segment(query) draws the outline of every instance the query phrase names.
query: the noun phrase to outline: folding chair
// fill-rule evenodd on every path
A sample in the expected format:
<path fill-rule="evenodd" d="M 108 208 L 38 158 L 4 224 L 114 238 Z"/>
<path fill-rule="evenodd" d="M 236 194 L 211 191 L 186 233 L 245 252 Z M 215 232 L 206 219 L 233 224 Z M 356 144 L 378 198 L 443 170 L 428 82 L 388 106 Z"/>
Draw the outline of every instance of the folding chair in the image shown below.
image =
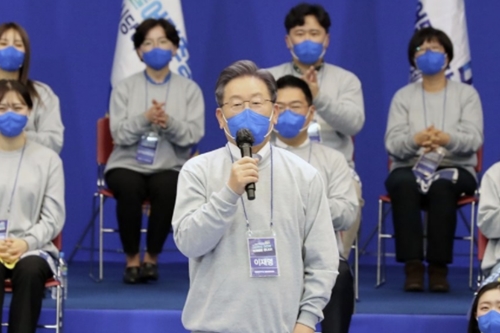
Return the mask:
<path fill-rule="evenodd" d="M 474 248 L 474 243 L 475 239 L 474 235 L 475 225 L 475 220 L 478 200 L 477 191 L 475 195 L 469 196 L 464 195 L 458 199 L 458 213 L 465 225 L 469 233 L 467 236 L 455 236 L 455 240 L 463 240 L 469 242 L 469 288 L 472 289 L 474 264 L 473 262 Z M 376 287 L 378 287 L 385 282 L 385 258 L 391 254 L 385 253 L 385 244 L 384 240 L 390 238 L 395 238 L 394 234 L 390 234 L 385 231 L 385 220 L 390 211 L 390 207 L 385 207 L 391 204 L 391 198 L 388 194 L 380 196 L 378 201 L 379 205 L 377 232 L 377 276 Z M 479 174 L 482 169 L 482 158 L 483 148 L 481 147 L 477 153 L 477 164 L 475 168 L 476 173 Z M 468 206 L 471 206 L 470 221 L 469 223 L 462 209 Z M 424 248 L 425 250 L 427 214 L 425 211 L 424 220 Z"/>
<path fill-rule="evenodd" d="M 57 333 L 63 332 L 63 324 L 64 302 L 64 287 L 60 281 L 62 281 L 61 268 L 58 264 L 57 269 L 57 278 L 49 278 L 45 284 L 45 288 L 56 288 L 56 318 L 54 324 L 39 324 L 38 327 L 45 329 L 53 329 Z M 62 234 L 60 234 L 52 241 L 60 252 L 62 248 Z M 10 278 L 5 281 L 5 292 L 12 293 L 12 284 Z M 0 325 L 4 327 L 8 327 L 8 323 L 6 322 Z"/>
<path fill-rule="evenodd" d="M 96 212 L 96 198 L 99 202 L 98 210 L 99 222 L 98 234 L 99 238 L 98 250 L 99 274 L 97 280 L 102 281 L 104 272 L 103 266 L 104 262 L 104 233 L 117 233 L 119 232 L 118 228 L 108 228 L 104 226 L 104 204 L 107 198 L 114 198 L 113 192 L 106 187 L 104 175 L 105 168 L 109 158 L 113 150 L 113 140 L 111 134 L 109 117 L 104 117 L 97 120 L 97 167 L 98 171 L 97 182 L 97 190 L 94 194 L 93 212 Z M 93 269 L 92 269 L 94 245 L 94 239 L 92 236 L 91 241 L 91 269 L 90 276 L 93 277 Z M 144 212 L 147 212 L 149 205 L 149 201 L 144 201 Z M 142 228 L 140 233 L 146 233 L 148 229 Z M 92 226 L 94 226 L 94 220 L 92 221 Z M 116 252 L 120 252 L 120 250 L 116 250 Z"/>

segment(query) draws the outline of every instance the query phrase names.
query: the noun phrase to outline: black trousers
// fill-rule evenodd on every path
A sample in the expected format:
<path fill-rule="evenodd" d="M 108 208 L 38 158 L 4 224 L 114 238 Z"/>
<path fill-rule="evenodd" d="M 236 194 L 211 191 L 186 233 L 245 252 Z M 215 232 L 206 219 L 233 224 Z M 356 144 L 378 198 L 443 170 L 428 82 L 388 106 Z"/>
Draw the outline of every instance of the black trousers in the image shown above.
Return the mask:
<path fill-rule="evenodd" d="M 3 308 L 5 279 L 10 278 L 12 283 L 13 293 L 9 313 L 9 322 L 8 333 L 35 333 L 40 313 L 45 290 L 45 283 L 53 274 L 47 262 L 39 256 L 27 256 L 19 261 L 12 271 L 4 266 L 0 264 L 0 309 Z M 0 322 L 2 315 L 0 311 Z"/>
<path fill-rule="evenodd" d="M 322 333 L 348 333 L 354 309 L 354 290 L 353 277 L 350 270 L 349 264 L 345 261 L 341 259 L 339 262 L 339 273 L 329 302 L 323 310 L 324 318 L 321 324 L 322 329 Z"/>
<path fill-rule="evenodd" d="M 447 264 L 452 263 L 453 255 L 453 247 L 457 221 L 457 201 L 462 194 L 472 195 L 477 187 L 477 182 L 469 172 L 462 168 L 458 168 L 459 175 L 456 184 L 444 179 L 434 181 L 426 195 L 421 194 L 418 190 L 415 177 L 411 167 L 394 169 L 388 177 L 385 183 L 386 188 L 391 198 L 396 248 L 396 259 L 400 262 L 406 262 L 410 260 L 423 260 L 423 227 L 421 219 L 421 211 L 424 207 L 428 212 L 427 231 L 427 251 L 426 259 L 428 263 Z"/>
<path fill-rule="evenodd" d="M 150 203 L 150 214 L 147 229 L 147 252 L 154 255 L 161 253 L 165 241 L 171 228 L 171 224 L 176 197 L 178 175 L 177 171 L 169 170 L 149 175 L 145 175 L 128 169 L 118 168 L 110 171 L 106 173 L 106 181 L 109 187 L 113 192 L 117 202 L 116 210 L 120 236 L 124 251 L 128 255 L 134 255 L 139 253 L 140 241 L 141 235 L 140 231 L 142 223 L 142 210 L 143 202 L 147 199 Z"/>

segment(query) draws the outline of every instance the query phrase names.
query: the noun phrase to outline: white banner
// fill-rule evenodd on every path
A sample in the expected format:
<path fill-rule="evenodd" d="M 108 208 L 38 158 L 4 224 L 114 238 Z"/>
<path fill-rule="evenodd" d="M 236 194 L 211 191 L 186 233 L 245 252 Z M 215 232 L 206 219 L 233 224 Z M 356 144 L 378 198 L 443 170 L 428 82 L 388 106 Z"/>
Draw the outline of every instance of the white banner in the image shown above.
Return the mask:
<path fill-rule="evenodd" d="M 172 71 L 186 77 L 191 78 L 191 71 L 188 65 L 189 54 L 187 46 L 187 41 L 181 4 L 181 0 L 124 0 L 122 6 L 121 17 L 120 21 L 111 78 L 111 83 L 113 87 L 121 80 L 133 74 L 145 69 L 145 65 L 140 60 L 134 48 L 132 37 L 137 26 L 144 20 L 148 18 L 164 18 L 173 24 L 177 29 L 180 39 L 180 43 L 176 57 L 173 58 L 169 66 Z"/>
<path fill-rule="evenodd" d="M 446 72 L 446 76 L 450 79 L 470 84 L 472 84 L 472 78 L 471 61 L 468 38 L 464 0 L 418 0 L 416 15 L 417 16 L 415 28 L 417 30 L 428 26 L 444 31 L 452 41 L 454 49 L 454 57 Z M 420 71 L 412 69 L 410 79 L 412 82 L 421 79 Z"/>

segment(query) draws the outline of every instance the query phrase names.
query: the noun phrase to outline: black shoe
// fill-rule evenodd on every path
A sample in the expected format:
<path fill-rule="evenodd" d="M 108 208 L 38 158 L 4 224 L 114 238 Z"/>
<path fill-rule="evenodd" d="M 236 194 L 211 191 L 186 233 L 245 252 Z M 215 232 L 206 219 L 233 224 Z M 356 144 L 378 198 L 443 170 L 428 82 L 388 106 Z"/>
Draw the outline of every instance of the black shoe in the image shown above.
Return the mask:
<path fill-rule="evenodd" d="M 424 271 L 425 269 L 423 263 L 419 260 L 412 260 L 405 263 L 405 270 L 406 278 L 404 287 L 405 291 L 414 292 L 419 292 L 424 290 Z"/>
<path fill-rule="evenodd" d="M 157 281 L 159 277 L 158 269 L 158 265 L 157 264 L 147 263 L 142 263 L 140 273 L 140 278 L 142 282 L 147 282 L 151 280 L 153 281 Z"/>
<path fill-rule="evenodd" d="M 449 291 L 450 287 L 447 279 L 448 269 L 446 264 L 435 264 L 431 263 L 429 266 L 429 288 L 431 292 L 440 292 L 444 293 Z"/>
<path fill-rule="evenodd" d="M 140 267 L 136 266 L 132 266 L 134 267 L 126 267 L 123 277 L 123 282 L 127 284 L 136 284 L 140 282 Z"/>

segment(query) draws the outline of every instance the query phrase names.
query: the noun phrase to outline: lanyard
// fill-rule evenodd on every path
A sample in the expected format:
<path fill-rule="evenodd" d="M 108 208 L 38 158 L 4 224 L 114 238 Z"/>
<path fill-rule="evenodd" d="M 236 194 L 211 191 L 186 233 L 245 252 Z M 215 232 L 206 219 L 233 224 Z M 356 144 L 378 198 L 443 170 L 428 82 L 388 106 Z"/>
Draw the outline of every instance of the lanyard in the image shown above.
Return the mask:
<path fill-rule="evenodd" d="M 15 178 L 14 183 L 13 189 L 12 189 L 9 203 L 7 211 L 7 221 L 9 218 L 12 205 L 13 199 L 17 185 L 18 178 L 20 171 L 21 163 L 23 159 L 24 153 L 26 147 L 26 143 L 25 143 L 22 149 L 22 150 L 18 165 Z"/>
<path fill-rule="evenodd" d="M 171 76 L 171 72 L 169 72 L 169 73 L 165 79 L 164 83 L 158 84 L 154 83 L 147 75 L 146 71 L 144 71 L 145 79 L 146 77 L 145 86 L 145 96 L 146 94 L 145 103 L 145 108 L 146 112 L 149 108 L 148 105 L 149 101 L 148 94 L 148 81 L 151 82 L 156 85 L 162 85 L 166 83 L 167 88 L 165 102 L 165 106 L 168 99 L 170 89 L 171 81 L 170 82 Z"/>
<path fill-rule="evenodd" d="M 443 107 L 442 118 L 442 122 L 441 131 L 444 131 L 445 113 L 446 109 L 447 91 L 448 85 L 446 85 L 444 94 Z M 424 110 L 424 116 L 425 128 L 428 128 L 426 104 L 425 93 L 422 85 L 422 95 Z"/>
<path fill-rule="evenodd" d="M 308 164 L 312 164 L 311 163 L 312 150 L 313 142 L 310 142 L 309 145 L 309 153 L 308 160 Z"/>
<path fill-rule="evenodd" d="M 271 208 L 270 215 L 270 227 L 272 232 L 273 230 L 273 210 L 274 206 L 273 189 L 273 153 L 272 144 L 270 147 L 271 170 L 270 179 L 271 179 L 270 186 L 271 191 L 270 210 Z M 252 234 L 248 217 L 245 204 L 244 203 L 243 197 L 241 196 L 240 198 L 243 208 L 245 218 L 246 222 L 246 226 L 248 234 L 250 235 Z M 231 158 L 231 162 L 234 163 L 234 159 L 231 153 L 229 146 L 228 147 L 229 153 Z"/>

